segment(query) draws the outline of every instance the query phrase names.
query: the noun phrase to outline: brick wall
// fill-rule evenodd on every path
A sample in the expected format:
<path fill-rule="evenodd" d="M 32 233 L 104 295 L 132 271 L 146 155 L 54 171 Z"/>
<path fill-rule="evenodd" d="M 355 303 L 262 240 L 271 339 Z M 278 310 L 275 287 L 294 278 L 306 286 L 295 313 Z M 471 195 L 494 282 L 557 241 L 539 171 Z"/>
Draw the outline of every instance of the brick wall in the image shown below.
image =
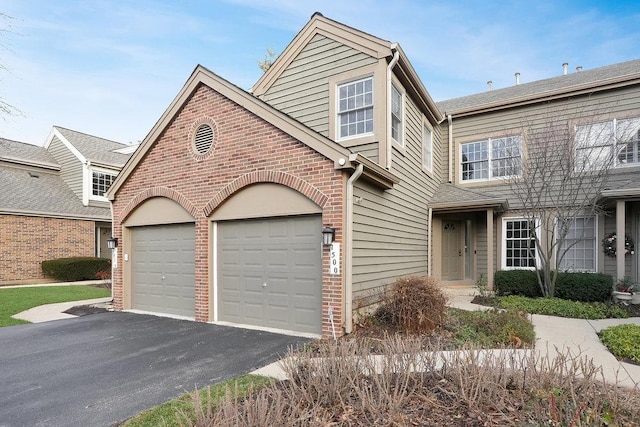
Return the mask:
<path fill-rule="evenodd" d="M 196 320 L 209 321 L 212 297 L 209 293 L 209 215 L 229 197 L 246 186 L 259 182 L 276 182 L 293 188 L 322 206 L 322 224 L 336 228 L 336 241 L 341 241 L 343 229 L 343 193 L 345 182 L 342 172 L 335 170 L 333 162 L 208 87 L 201 85 L 169 124 L 142 161 L 119 190 L 114 201 L 114 237 L 122 238 L 122 223 L 133 210 L 147 199 L 154 196 L 168 197 L 178 202 L 194 216 L 196 237 L 195 281 L 196 291 Z M 328 313 L 329 304 L 333 306 L 335 323 L 342 326 L 342 276 L 328 276 L 329 250 L 323 249 L 323 334 L 330 335 L 331 329 Z M 216 133 L 213 151 L 209 156 L 192 155 L 190 135 L 197 121 L 202 121 L 204 116 L 213 119 Z M 123 308 L 122 267 L 114 272 L 113 285 L 116 308 Z M 122 252 L 117 264 L 122 265 Z"/>
<path fill-rule="evenodd" d="M 11 215 L 0 215 L 0 284 L 4 283 L 40 281 L 44 279 L 41 268 L 41 262 L 45 260 L 65 257 L 80 256 L 94 256 L 95 250 L 95 226 L 93 221 L 87 221 Z"/>

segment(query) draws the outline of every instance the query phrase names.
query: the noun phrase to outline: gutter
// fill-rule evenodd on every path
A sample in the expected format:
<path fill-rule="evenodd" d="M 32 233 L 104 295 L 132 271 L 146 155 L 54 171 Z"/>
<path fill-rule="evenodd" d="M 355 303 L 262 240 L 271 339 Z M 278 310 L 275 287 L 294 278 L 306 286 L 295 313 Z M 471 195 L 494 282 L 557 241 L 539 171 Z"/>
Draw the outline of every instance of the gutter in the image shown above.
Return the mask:
<path fill-rule="evenodd" d="M 392 162 L 392 140 L 391 117 L 392 99 L 391 101 L 392 93 L 392 70 L 398 61 L 399 59 L 399 52 L 397 48 L 397 44 L 393 43 L 391 46 L 391 50 L 393 53 L 393 57 L 387 67 L 386 80 L 387 78 L 386 93 L 386 109 L 385 113 L 386 119 L 386 159 L 385 166 L 387 170 L 391 170 Z"/>
<path fill-rule="evenodd" d="M 349 335 L 352 331 L 353 316 L 352 315 L 353 300 L 352 296 L 353 282 L 353 262 L 352 258 L 353 250 L 353 202 L 354 184 L 360 177 L 363 173 L 364 168 L 364 164 L 359 164 L 348 180 L 346 186 L 346 221 L 344 229 L 344 241 L 345 245 L 344 249 L 345 269 L 345 333 Z"/>

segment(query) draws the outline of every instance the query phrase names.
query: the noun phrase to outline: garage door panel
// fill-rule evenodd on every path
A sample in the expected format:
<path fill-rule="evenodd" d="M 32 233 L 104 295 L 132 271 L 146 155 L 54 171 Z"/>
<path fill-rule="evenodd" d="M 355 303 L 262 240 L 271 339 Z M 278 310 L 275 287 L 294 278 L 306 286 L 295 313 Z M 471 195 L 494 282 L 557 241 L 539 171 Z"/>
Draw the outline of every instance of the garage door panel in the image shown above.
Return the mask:
<path fill-rule="evenodd" d="M 137 227 L 131 228 L 132 296 L 132 308 L 147 311 L 191 317 L 195 316 L 195 233 L 193 224 L 174 224 Z"/>
<path fill-rule="evenodd" d="M 314 333 L 321 333 L 321 300 L 322 296 L 321 247 L 321 216 L 302 216 L 294 217 L 218 222 L 218 235 L 219 319 L 226 321 Z"/>

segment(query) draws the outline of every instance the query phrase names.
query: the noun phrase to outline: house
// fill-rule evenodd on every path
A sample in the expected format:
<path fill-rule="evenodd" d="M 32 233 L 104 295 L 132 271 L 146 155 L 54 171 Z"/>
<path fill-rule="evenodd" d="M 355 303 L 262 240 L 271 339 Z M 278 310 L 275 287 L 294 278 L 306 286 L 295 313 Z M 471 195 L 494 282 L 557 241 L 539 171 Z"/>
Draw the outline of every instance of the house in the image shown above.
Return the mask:
<path fill-rule="evenodd" d="M 499 176 L 499 158 L 489 170 L 485 164 L 487 138 L 503 138 L 498 145 L 515 158 L 528 151 L 518 136 L 523 124 L 517 118 L 560 100 L 583 96 L 582 105 L 601 87 L 603 100 L 621 99 L 615 91 L 630 92 L 616 108 L 634 108 L 633 84 L 640 74 L 624 79 L 619 69 L 612 80 L 595 70 L 552 79 L 539 85 L 528 84 L 435 104 L 400 46 L 315 14 L 248 93 L 199 65 L 106 193 L 112 204 L 114 235 L 120 242 L 114 257 L 113 291 L 116 308 L 316 336 L 351 332 L 354 312 L 376 300 L 379 291 L 401 275 L 434 275 L 449 284 L 471 284 L 483 274 L 492 282 L 493 272 L 504 264 L 502 224 L 517 216 L 517 204 Z M 633 189 L 619 194 L 617 187 L 604 195 L 618 213 L 615 225 L 602 215 L 603 228 L 630 231 L 620 226 L 620 198 L 633 197 Z M 510 161 L 503 161 L 502 168 L 517 176 Z M 520 243 L 511 235 L 509 257 Z M 493 173 L 488 180 L 479 172 L 483 167 Z M 633 217 L 628 203 L 626 218 Z"/>
<path fill-rule="evenodd" d="M 44 281 L 40 263 L 44 260 L 74 256 L 87 256 L 110 257 L 112 252 L 106 248 L 106 241 L 111 235 L 111 215 L 109 203 L 104 193 L 135 148 L 122 144 L 60 127 L 54 125 L 43 147 L 0 138 L 0 269 L 0 284 L 32 283 Z"/>

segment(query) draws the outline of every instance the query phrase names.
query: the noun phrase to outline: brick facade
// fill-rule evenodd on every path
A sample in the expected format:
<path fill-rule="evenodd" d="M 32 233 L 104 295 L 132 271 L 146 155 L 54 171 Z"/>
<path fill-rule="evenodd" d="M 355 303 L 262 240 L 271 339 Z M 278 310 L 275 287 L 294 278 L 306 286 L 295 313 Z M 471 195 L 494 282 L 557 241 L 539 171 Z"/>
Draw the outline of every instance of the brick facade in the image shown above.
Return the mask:
<path fill-rule="evenodd" d="M 42 281 L 46 278 L 42 275 L 41 262 L 45 260 L 67 257 L 80 256 L 94 256 L 95 248 L 95 223 L 91 221 L 10 215 L 0 215 L 0 284 Z"/>
<path fill-rule="evenodd" d="M 333 162 L 281 130 L 236 104 L 207 86 L 200 85 L 163 132 L 119 189 L 113 201 L 114 223 L 114 236 L 122 239 L 122 224 L 134 209 L 149 198 L 158 196 L 172 198 L 195 217 L 196 248 L 195 263 L 196 321 L 209 321 L 211 309 L 209 258 L 209 216 L 229 197 L 251 184 L 263 182 L 272 182 L 285 185 L 303 194 L 322 208 L 322 224 L 336 228 L 336 241 L 342 241 L 345 179 L 342 172 L 335 170 Z M 325 248 L 322 255 L 323 271 L 323 335 L 328 336 L 332 333 L 328 312 L 329 305 L 333 307 L 335 325 L 342 325 L 343 288 L 341 275 L 329 276 L 329 251 Z M 205 156 L 193 155 L 191 148 L 191 132 L 195 123 L 206 118 L 214 121 L 215 137 L 213 152 Z M 124 290 L 122 267 L 114 271 L 113 282 L 115 308 L 122 309 Z M 118 265 L 123 266 L 122 253 L 118 253 Z"/>

